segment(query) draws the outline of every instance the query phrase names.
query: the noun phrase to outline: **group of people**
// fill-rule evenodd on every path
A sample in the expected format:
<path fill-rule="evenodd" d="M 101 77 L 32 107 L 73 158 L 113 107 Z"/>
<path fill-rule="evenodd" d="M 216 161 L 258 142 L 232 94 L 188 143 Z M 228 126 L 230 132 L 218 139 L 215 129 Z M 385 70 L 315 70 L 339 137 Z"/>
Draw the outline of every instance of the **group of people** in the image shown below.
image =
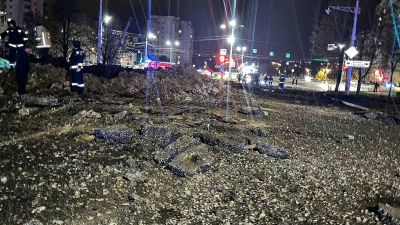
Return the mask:
<path fill-rule="evenodd" d="M 250 83 L 253 84 L 255 84 L 254 83 L 258 85 L 260 80 L 260 76 L 259 74 L 255 74 L 245 75 L 244 76 L 240 73 L 239 73 L 237 78 L 239 83 L 245 82 L 246 78 L 246 76 L 251 76 L 251 80 Z M 265 85 L 271 89 L 272 89 L 273 79 L 272 75 L 270 74 L 269 76 L 267 75 L 264 76 L 264 81 Z M 285 77 L 282 73 L 279 78 L 279 83 L 278 87 L 282 92 L 284 89 Z M 296 83 L 296 86 L 298 80 L 297 76 L 294 76 L 293 79 L 292 84 Z"/>
<path fill-rule="evenodd" d="M 15 68 L 16 75 L 17 77 L 18 95 L 26 94 L 26 87 L 29 70 L 29 56 L 32 52 L 32 48 L 25 43 L 28 39 L 26 34 L 21 28 L 17 26 L 15 20 L 8 20 L 8 27 L 5 31 L 0 34 L 0 40 L 8 39 L 5 45 L 8 49 L 8 59 L 0 58 L 0 73 L 2 73 L 2 68 L 9 68 L 7 69 Z M 80 94 L 84 92 L 84 84 L 82 71 L 85 55 L 84 51 L 80 47 L 80 42 L 76 40 L 72 41 L 73 49 L 69 59 L 71 75 L 70 86 L 71 92 L 76 92 Z"/>

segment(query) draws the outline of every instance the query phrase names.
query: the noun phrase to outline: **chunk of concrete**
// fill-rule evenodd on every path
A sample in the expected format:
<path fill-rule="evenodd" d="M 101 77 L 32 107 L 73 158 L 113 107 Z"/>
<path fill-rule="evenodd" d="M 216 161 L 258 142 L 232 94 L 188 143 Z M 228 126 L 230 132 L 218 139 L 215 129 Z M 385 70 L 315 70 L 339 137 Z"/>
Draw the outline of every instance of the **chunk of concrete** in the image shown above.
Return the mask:
<path fill-rule="evenodd" d="M 168 163 L 174 159 L 179 154 L 185 151 L 191 147 L 197 145 L 201 144 L 200 140 L 199 139 L 184 135 L 180 137 L 175 141 L 163 149 L 156 152 L 156 154 L 154 158 L 156 162 L 163 165 Z"/>
<path fill-rule="evenodd" d="M 241 108 L 240 108 L 239 112 L 243 114 L 250 115 L 263 115 L 263 112 L 260 108 L 256 107 L 243 107 Z"/>
<path fill-rule="evenodd" d="M 102 128 L 94 128 L 93 131 L 94 135 L 99 138 L 102 138 L 110 142 L 115 143 L 127 143 L 131 142 L 131 140 L 135 135 L 135 131 L 125 125 L 112 125 L 114 126 L 110 126 Z"/>
<path fill-rule="evenodd" d="M 242 152 L 246 143 L 246 140 L 240 138 L 227 135 L 214 134 L 210 135 L 212 134 L 195 133 L 194 136 L 200 138 L 201 142 L 211 146 L 219 146 L 219 147 L 227 149 L 235 153 L 239 153 Z"/>
<path fill-rule="evenodd" d="M 287 150 L 280 147 L 275 146 L 265 143 L 259 142 L 256 144 L 256 148 L 259 153 L 264 155 L 265 156 L 271 157 L 279 159 L 286 159 L 289 157 L 289 153 Z"/>
<path fill-rule="evenodd" d="M 173 160 L 168 164 L 168 168 L 175 174 L 182 177 L 191 176 L 203 172 L 208 171 L 211 167 L 214 161 L 212 155 L 208 149 L 208 146 L 204 144 L 193 146 L 186 151 L 180 154 Z"/>

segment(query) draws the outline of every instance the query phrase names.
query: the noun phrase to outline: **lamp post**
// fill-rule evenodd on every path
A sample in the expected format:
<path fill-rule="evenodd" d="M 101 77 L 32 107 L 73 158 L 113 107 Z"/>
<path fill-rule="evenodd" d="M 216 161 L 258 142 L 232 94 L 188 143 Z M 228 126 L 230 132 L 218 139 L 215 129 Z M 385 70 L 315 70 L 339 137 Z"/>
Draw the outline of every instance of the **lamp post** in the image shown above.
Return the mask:
<path fill-rule="evenodd" d="M 354 47 L 356 38 L 356 32 L 357 18 L 359 13 L 360 15 L 359 0 L 356 1 L 356 6 L 354 7 L 333 6 L 329 6 L 329 8 L 325 10 L 329 15 L 330 11 L 330 8 L 343 11 L 348 12 L 354 13 L 354 21 L 353 25 L 352 34 L 351 46 Z M 350 66 L 349 65 L 347 73 L 345 90 L 345 94 L 348 95 L 350 94 L 350 86 L 352 71 L 352 67 Z M 354 57 L 350 57 L 349 60 L 352 60 L 353 58 Z"/>
<path fill-rule="evenodd" d="M 100 64 L 101 47 L 102 41 L 102 23 L 104 22 L 108 23 L 109 22 L 111 18 L 110 16 L 106 16 L 103 21 L 102 8 L 102 4 L 103 0 L 100 0 L 99 18 L 98 27 L 97 44 L 97 64 Z"/>
<path fill-rule="evenodd" d="M 173 63 L 172 59 L 173 55 L 172 52 L 173 54 L 173 49 L 172 48 L 173 44 L 169 41 L 167 41 L 166 43 L 169 47 L 170 45 L 170 63 Z M 179 46 L 179 42 L 177 41 L 174 42 L 175 46 Z"/>
<path fill-rule="evenodd" d="M 151 33 L 149 33 L 145 39 L 145 54 L 144 61 L 146 62 L 148 59 L 148 41 L 149 37 L 150 39 L 154 39 L 157 37 Z"/>
<path fill-rule="evenodd" d="M 231 70 L 233 62 L 232 57 L 232 53 L 233 45 L 235 41 L 235 39 L 234 32 L 236 28 L 240 27 L 244 27 L 244 25 L 237 25 L 235 20 L 231 20 L 229 23 L 229 27 L 231 28 L 231 34 L 228 38 L 228 43 L 230 43 L 230 47 L 229 62 L 229 73 L 228 75 L 230 81 L 231 77 Z M 226 29 L 226 25 L 224 24 L 222 24 L 221 27 L 222 29 Z"/>
<path fill-rule="evenodd" d="M 241 51 L 242 52 L 241 57 L 242 64 L 244 64 L 244 52 L 245 52 L 247 48 L 245 47 L 237 47 L 236 50 L 240 52 Z"/>

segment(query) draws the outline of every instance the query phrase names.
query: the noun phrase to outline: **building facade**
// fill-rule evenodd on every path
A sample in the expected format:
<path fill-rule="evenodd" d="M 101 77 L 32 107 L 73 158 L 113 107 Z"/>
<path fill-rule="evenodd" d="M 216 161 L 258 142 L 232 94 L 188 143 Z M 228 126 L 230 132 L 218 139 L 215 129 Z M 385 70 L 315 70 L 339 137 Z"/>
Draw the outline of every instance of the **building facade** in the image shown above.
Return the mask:
<path fill-rule="evenodd" d="M 150 23 L 151 31 L 156 37 L 155 39 L 149 40 L 150 46 L 149 51 L 149 55 L 154 56 L 149 58 L 159 58 L 163 56 L 167 57 L 172 62 L 178 64 L 192 63 L 193 48 L 194 30 L 190 21 L 186 21 L 182 20 L 178 17 L 168 16 L 160 16 L 152 15 Z M 171 45 L 167 45 L 168 42 Z M 174 44 L 177 43 L 178 45 Z"/>
<path fill-rule="evenodd" d="M 16 21 L 17 26 L 22 26 L 23 24 L 23 13 L 31 11 L 36 12 L 42 15 L 43 15 L 44 11 L 44 0 L 3 0 L 1 1 L 0 2 L 0 10 L 6 13 L 8 18 L 10 18 Z"/>

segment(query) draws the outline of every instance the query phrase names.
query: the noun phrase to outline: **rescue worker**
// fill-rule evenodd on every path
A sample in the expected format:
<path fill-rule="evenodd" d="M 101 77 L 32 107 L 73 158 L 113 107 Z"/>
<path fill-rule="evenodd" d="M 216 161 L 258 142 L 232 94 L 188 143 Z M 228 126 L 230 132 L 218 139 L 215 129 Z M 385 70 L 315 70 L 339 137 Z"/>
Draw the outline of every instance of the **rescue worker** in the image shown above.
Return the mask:
<path fill-rule="evenodd" d="M 268 76 L 266 73 L 264 76 L 264 83 L 267 87 L 268 80 Z"/>
<path fill-rule="evenodd" d="M 19 49 L 17 54 L 16 61 L 16 70 L 18 89 L 18 95 L 20 95 L 27 94 L 26 89 L 25 91 L 29 70 L 29 54 L 31 54 L 32 50 L 29 46 L 26 46 L 25 49 Z"/>
<path fill-rule="evenodd" d="M 73 42 L 72 41 L 73 49 L 69 59 L 71 74 L 71 81 L 70 79 L 71 87 L 71 92 L 77 92 L 78 94 L 82 94 L 84 90 L 84 83 L 82 71 L 83 67 L 83 64 L 85 56 L 84 52 L 80 47 L 80 41 L 75 40 Z"/>
<path fill-rule="evenodd" d="M 16 26 L 16 22 L 14 20 L 10 20 L 8 23 L 8 28 L 2 33 L 1 34 L 1 39 L 3 39 L 8 36 L 8 40 L 9 54 L 8 58 L 10 62 L 10 65 L 14 66 L 15 64 L 17 50 L 20 50 L 24 51 L 23 46 L 25 45 L 25 41 L 27 40 L 26 34 L 24 33 L 20 27 Z"/>
<path fill-rule="evenodd" d="M 373 92 L 378 92 L 379 90 L 379 83 L 376 81 L 374 85 L 374 89 Z"/>
<path fill-rule="evenodd" d="M 239 73 L 237 79 L 238 79 L 238 83 L 241 83 L 242 79 L 242 75 L 243 74 Z"/>
<path fill-rule="evenodd" d="M 279 79 L 279 88 L 282 92 L 284 89 L 285 77 L 282 73 Z"/>
<path fill-rule="evenodd" d="M 268 80 L 269 82 L 269 86 L 272 87 L 273 79 L 273 78 L 271 73 Z"/>

